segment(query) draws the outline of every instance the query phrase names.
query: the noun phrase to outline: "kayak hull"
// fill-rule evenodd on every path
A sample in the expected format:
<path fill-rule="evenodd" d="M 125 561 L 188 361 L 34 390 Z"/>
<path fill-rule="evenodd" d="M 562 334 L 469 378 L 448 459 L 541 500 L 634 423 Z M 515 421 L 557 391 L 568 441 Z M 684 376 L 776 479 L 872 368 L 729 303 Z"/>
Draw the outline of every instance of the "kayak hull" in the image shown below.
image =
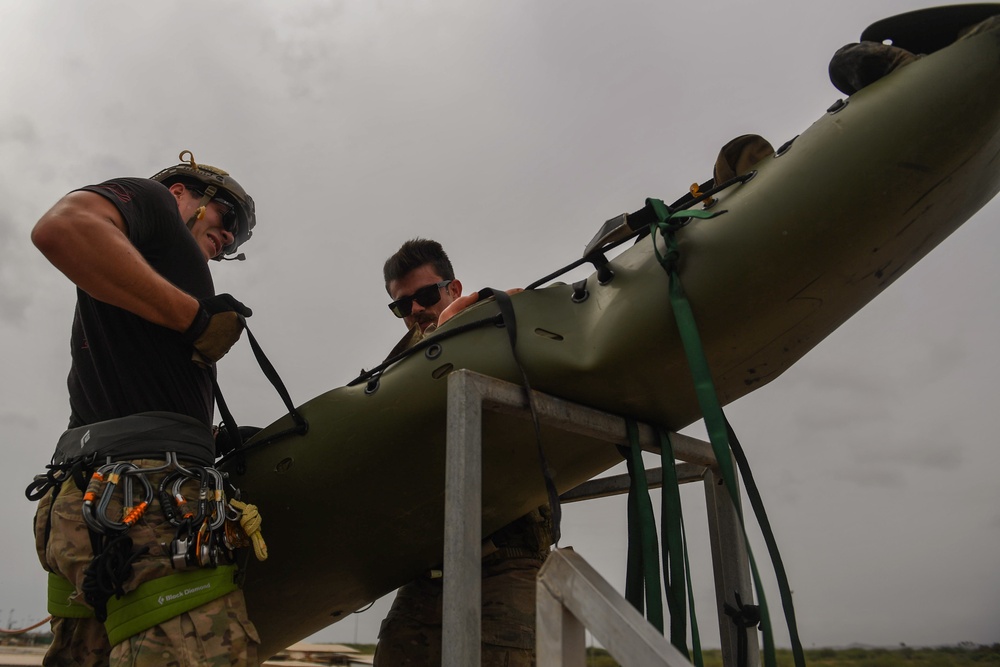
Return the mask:
<path fill-rule="evenodd" d="M 854 94 L 841 109 L 825 113 L 781 152 L 758 163 L 754 178 L 720 193 L 712 210 L 726 212 L 713 219 L 694 221 L 678 232 L 681 279 L 693 309 L 721 403 L 725 405 L 775 379 L 935 247 L 991 199 L 1000 188 L 1000 34 L 994 31 L 958 41 L 918 60 Z M 389 366 L 374 382 L 336 388 L 299 406 L 310 431 L 254 446 L 294 424 L 289 416 L 261 431 L 242 454 L 223 465 L 247 500 L 260 507 L 270 558 L 247 563 L 244 586 L 250 614 L 262 637 L 261 656 L 267 656 L 339 620 L 441 563 L 443 550 L 445 408 L 448 373 L 460 368 L 520 384 L 522 380 L 505 328 L 491 324 L 448 337 L 448 331 L 497 314 L 498 307 L 491 299 L 465 310 L 438 330 L 439 343 Z M 614 279 L 602 285 L 595 274 L 588 279 L 586 300 L 573 300 L 573 286 L 557 284 L 512 295 L 519 358 L 533 389 L 675 431 L 699 419 L 700 413 L 670 305 L 667 278 L 648 235 L 610 261 Z M 483 531 L 487 534 L 547 501 L 531 422 L 489 412 L 484 415 Z M 560 493 L 621 462 L 617 449 L 604 443 L 543 428 L 542 441 Z"/>

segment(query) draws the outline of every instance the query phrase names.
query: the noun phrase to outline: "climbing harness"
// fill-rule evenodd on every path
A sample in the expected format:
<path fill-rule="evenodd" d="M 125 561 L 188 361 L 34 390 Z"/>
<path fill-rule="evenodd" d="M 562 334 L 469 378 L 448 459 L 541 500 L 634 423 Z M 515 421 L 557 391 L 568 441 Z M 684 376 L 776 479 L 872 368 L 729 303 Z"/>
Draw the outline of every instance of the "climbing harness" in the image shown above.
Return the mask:
<path fill-rule="evenodd" d="M 54 574 L 49 577 L 49 611 L 53 616 L 84 617 L 94 616 L 105 624 L 114 643 L 235 589 L 235 549 L 253 544 L 258 560 L 267 559 L 266 546 L 260 533 L 260 517 L 255 507 L 234 499 L 226 502 L 226 476 L 212 466 L 182 464 L 171 452 L 163 465 L 143 468 L 132 462 L 111 462 L 94 471 L 83 495 L 82 512 L 91 534 L 94 557 L 85 572 L 82 590 L 88 607 L 74 602 L 71 597 L 75 590 L 70 582 Z M 129 531 L 153 503 L 155 497 L 168 523 L 176 529 L 169 547 L 170 562 L 177 573 L 145 582 L 127 593 L 123 587 L 131 577 L 135 560 L 149 552 L 148 546 L 135 550 Z M 185 606 L 157 604 L 137 617 L 135 613 L 149 596 L 180 584 Z M 154 495 L 153 476 L 161 477 Z M 184 485 L 194 488 L 194 493 L 185 493 Z M 195 588 L 200 592 L 197 596 L 187 594 Z"/>
<path fill-rule="evenodd" d="M 139 585 L 135 590 L 118 598 L 112 598 L 107 601 L 103 623 L 112 646 L 136 634 L 238 589 L 236 578 L 237 570 L 236 565 L 226 565 L 215 568 L 205 568 L 180 572 L 151 580 Z M 77 601 L 72 597 L 75 592 L 73 584 L 59 575 L 49 573 L 48 600 L 47 608 L 51 617 L 68 618 L 91 618 L 97 616 L 93 609 Z"/>
<path fill-rule="evenodd" d="M 50 572 L 48 610 L 53 616 L 79 618 L 94 616 L 106 624 L 112 644 L 236 589 L 236 567 L 232 563 L 235 549 L 252 545 L 259 561 L 267 558 L 266 545 L 260 532 L 261 519 L 256 507 L 235 499 L 225 502 L 224 476 L 214 468 L 203 466 L 183 466 L 169 455 L 167 464 L 154 468 L 140 468 L 131 463 L 110 464 L 95 472 L 84 496 L 83 511 L 95 544 L 95 557 L 86 573 L 83 591 L 88 607 L 73 600 L 74 586 L 67 580 Z M 178 529 L 170 546 L 171 562 L 177 573 L 149 581 L 126 594 L 122 586 L 131 575 L 133 562 L 148 549 L 135 552 L 127 531 L 134 522 L 129 520 L 144 503 L 149 507 L 152 485 L 147 478 L 150 473 L 161 473 L 158 500 L 169 523 Z M 107 512 L 111 499 L 120 488 L 124 503 L 129 503 L 132 477 L 143 481 L 144 500 L 132 507 L 123 506 L 121 521 Z M 182 492 L 182 484 L 195 480 L 198 485 L 196 496 L 189 500 Z M 163 602 L 183 599 L 183 603 L 164 606 Z M 137 617 L 135 610 L 150 607 Z M 162 592 L 169 589 L 178 591 L 164 596 Z M 149 601 L 150 597 L 158 598 L 156 605 Z"/>
<path fill-rule="evenodd" d="M 256 506 L 242 502 L 227 476 L 215 465 L 215 439 L 210 429 L 192 417 L 166 412 L 148 412 L 66 430 L 44 474 L 37 476 L 24 493 L 33 501 L 51 492 L 54 500 L 65 484 L 72 483 L 83 493 L 81 512 L 89 531 L 94 557 L 85 570 L 81 591 L 86 605 L 76 600 L 74 584 L 54 573 L 49 576 L 49 611 L 54 617 L 95 617 L 104 623 L 113 644 L 238 588 L 235 550 L 251 545 L 258 560 L 267 559 L 267 549 L 261 533 L 261 517 Z M 136 549 L 129 531 L 157 503 L 168 525 L 174 528 L 173 538 L 167 546 L 174 573 L 144 582 L 130 592 L 125 590 L 137 560 L 149 552 L 149 545 Z M 259 365 L 278 392 L 293 418 L 294 426 L 268 439 L 307 432 L 309 423 L 295 409 L 285 387 L 248 328 L 246 332 Z M 216 398 L 234 456 L 242 456 L 242 437 L 213 376 Z M 164 464 L 143 468 L 134 461 L 164 458 Z"/>
<path fill-rule="evenodd" d="M 213 568 L 206 568 L 181 572 L 148 581 L 138 586 L 136 590 L 122 597 L 108 601 L 108 614 L 104 624 L 108 633 L 109 643 L 113 646 L 130 637 L 238 589 L 235 564 Z"/>
<path fill-rule="evenodd" d="M 211 464 L 215 457 L 214 442 L 211 433 L 204 424 L 189 416 L 169 412 L 154 411 L 140 413 L 69 429 L 60 436 L 54 453 L 45 473 L 36 477 L 24 492 L 29 500 L 36 501 L 68 479 L 73 479 L 81 490 L 85 488 L 90 472 L 114 460 L 122 461 L 163 457 L 163 452 L 171 452 L 182 459 L 203 464 Z"/>
<path fill-rule="evenodd" d="M 170 561 L 176 571 L 224 566 L 235 562 L 235 549 L 251 543 L 252 537 L 241 522 L 246 504 L 235 505 L 226 501 L 226 477 L 214 467 L 181 463 L 171 451 L 163 465 L 143 468 L 132 462 L 111 462 L 95 470 L 83 495 L 82 514 L 90 530 L 95 557 L 86 570 L 82 589 L 87 603 L 94 608 L 96 617 L 103 622 L 108 618 L 110 599 L 128 597 L 123 587 L 132 575 L 133 565 L 138 558 L 148 552 L 148 546 L 134 551 L 129 531 L 151 506 L 155 497 L 166 520 L 175 530 L 169 549 Z M 196 487 L 190 498 L 183 491 L 185 485 Z M 155 495 L 152 479 L 156 474 L 161 477 Z M 261 545 L 258 514 L 254 532 Z M 266 547 L 254 551 L 266 558 Z"/>

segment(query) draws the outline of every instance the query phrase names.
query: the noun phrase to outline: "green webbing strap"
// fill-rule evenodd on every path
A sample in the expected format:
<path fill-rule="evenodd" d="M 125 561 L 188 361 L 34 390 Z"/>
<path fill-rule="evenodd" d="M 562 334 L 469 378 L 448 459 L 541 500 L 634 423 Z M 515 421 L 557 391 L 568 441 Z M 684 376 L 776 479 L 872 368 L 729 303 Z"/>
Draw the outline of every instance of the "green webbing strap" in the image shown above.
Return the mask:
<path fill-rule="evenodd" d="M 676 226 L 668 222 L 674 215 L 669 212 L 663 202 L 658 200 L 647 200 L 661 222 L 652 225 L 651 236 L 657 258 L 669 275 L 671 304 L 695 385 L 695 390 L 709 437 L 720 471 L 741 524 L 760 608 L 764 648 L 765 667 L 776 667 L 776 657 L 766 600 L 753 554 L 746 536 L 746 532 L 727 435 L 721 409 L 690 305 L 684 293 L 677 269 L 679 252 L 674 234 Z M 667 246 L 667 254 L 662 256 L 656 244 L 656 233 L 660 231 Z M 715 216 L 703 211 L 684 211 L 685 216 L 700 213 L 697 217 L 706 218 Z"/>
<path fill-rule="evenodd" d="M 703 667 L 703 659 L 698 626 L 695 610 L 695 605 L 691 580 L 690 567 L 690 560 L 688 554 L 686 538 L 686 534 L 684 530 L 683 517 L 681 517 L 681 527 L 683 540 L 683 549 L 685 572 L 685 577 L 687 585 L 688 598 L 688 602 L 691 613 L 691 625 L 692 649 L 695 667 Z"/>
<path fill-rule="evenodd" d="M 639 525 L 639 513 L 638 504 L 635 499 L 635 483 L 630 475 L 628 493 L 625 505 L 626 517 L 626 524 L 628 528 L 628 550 L 625 555 L 625 597 L 640 614 L 646 615 L 645 595 L 643 595 L 644 580 L 642 566 L 642 537 Z M 627 463 L 629 460 L 628 451 L 623 447 L 619 447 Z"/>
<path fill-rule="evenodd" d="M 678 272 L 679 249 L 674 234 L 681 225 L 679 220 L 690 218 L 711 218 L 720 213 L 687 210 L 672 212 L 661 200 L 647 199 L 646 203 L 656 214 L 658 222 L 651 225 L 651 237 L 656 256 L 669 277 L 671 305 L 695 384 L 695 390 L 712 447 L 741 524 L 759 602 L 764 645 L 764 655 L 766 667 L 775 667 L 776 663 L 772 631 L 763 588 L 748 539 L 739 499 L 728 437 L 729 433 L 718 399 L 690 305 L 685 295 Z M 798 637 L 792 607 L 788 603 L 784 607 L 796 667 L 804 667 L 804 659 Z M 783 569 L 776 571 L 783 602 L 791 602 L 790 590 Z M 661 234 L 667 247 L 667 255 L 662 255 L 656 244 L 657 231 Z M 757 497 L 752 503 L 759 520 L 764 508 Z"/>
<path fill-rule="evenodd" d="M 662 554 L 667 603 L 670 617 L 670 641 L 686 658 L 691 659 L 687 646 L 685 571 L 686 557 L 684 551 L 682 517 L 679 488 L 671 442 L 668 435 L 662 429 L 659 433 L 662 472 L 661 503 L 662 540 L 663 546 Z M 693 623 L 694 610 L 692 605 L 691 613 Z"/>
<path fill-rule="evenodd" d="M 49 571 L 48 576 L 47 611 L 54 617 L 63 618 L 86 618 L 93 617 L 94 613 L 91 608 L 72 598 L 75 588 L 69 580 Z"/>
<path fill-rule="evenodd" d="M 667 432 L 659 431 L 663 472 L 662 491 L 663 542 L 664 546 L 663 563 L 671 623 L 671 643 L 689 659 L 692 659 L 686 644 L 686 602 L 691 611 L 692 646 L 695 667 L 704 667 L 694 602 L 680 500 L 679 487 L 671 444 Z M 655 567 L 656 559 L 655 522 L 649 497 L 639 443 L 637 426 L 634 420 L 627 419 L 626 424 L 631 447 L 627 450 L 622 448 L 629 470 L 631 483 L 628 500 L 629 532 L 626 585 L 626 598 L 642 613 L 644 596 L 651 600 L 648 620 L 662 632 L 662 604 L 654 601 L 660 601 L 659 570 Z M 685 582 L 688 591 L 685 601 Z"/>
<path fill-rule="evenodd" d="M 107 604 L 108 617 L 105 623 L 110 644 L 114 646 L 132 636 L 238 589 L 235 579 L 236 565 L 186 571 L 152 580 L 140 585 L 136 590 L 119 599 L 112 598 Z"/>
<path fill-rule="evenodd" d="M 149 581 L 121 598 L 112 598 L 107 602 L 108 617 L 104 624 L 107 632 L 110 644 L 114 646 L 132 636 L 238 589 L 235 579 L 237 569 L 235 565 L 181 572 Z M 54 617 L 75 618 L 93 617 L 93 610 L 69 598 L 76 591 L 71 582 L 61 576 L 49 573 L 48 610 Z"/>
<path fill-rule="evenodd" d="M 690 217 L 705 218 L 715 217 L 715 213 L 704 211 L 683 211 L 671 213 L 662 201 L 648 198 L 646 202 L 653 209 L 660 222 L 650 225 L 654 251 L 660 263 L 667 272 L 670 279 L 670 297 L 674 315 L 688 360 L 697 396 L 712 446 L 724 480 L 738 512 L 742 518 L 733 465 L 726 436 L 726 428 L 721 416 L 721 409 L 695 323 L 693 313 L 684 293 L 677 269 L 679 252 L 673 232 L 676 224 L 667 221 Z M 662 255 L 656 243 L 657 231 L 661 233 L 667 246 L 667 255 Z"/>
<path fill-rule="evenodd" d="M 754 510 L 774 567 L 779 588 L 779 592 L 786 615 L 793 651 L 798 665 L 804 664 L 804 658 L 798 636 L 797 628 L 790 588 L 788 584 L 786 572 L 770 524 L 763 507 L 761 498 L 744 452 L 734 431 L 726 419 L 726 426 L 730 441 L 733 445 L 733 453 L 745 483 L 748 497 Z"/>
<path fill-rule="evenodd" d="M 645 615 L 644 594 L 644 574 L 642 560 L 640 520 L 638 514 L 638 507 L 635 497 L 634 479 L 630 476 L 630 486 L 627 498 L 627 530 L 628 534 L 627 545 L 625 591 L 625 597 L 639 613 Z M 626 463 L 630 461 L 626 448 L 621 448 Z"/>
<path fill-rule="evenodd" d="M 646 618 L 663 634 L 664 626 L 655 520 L 649 493 L 636 422 L 628 418 L 626 422 L 630 445 L 627 451 L 626 461 L 631 481 L 628 497 L 629 539 L 626 582 L 626 597 L 638 611 L 643 612 L 643 595 L 646 601 Z"/>

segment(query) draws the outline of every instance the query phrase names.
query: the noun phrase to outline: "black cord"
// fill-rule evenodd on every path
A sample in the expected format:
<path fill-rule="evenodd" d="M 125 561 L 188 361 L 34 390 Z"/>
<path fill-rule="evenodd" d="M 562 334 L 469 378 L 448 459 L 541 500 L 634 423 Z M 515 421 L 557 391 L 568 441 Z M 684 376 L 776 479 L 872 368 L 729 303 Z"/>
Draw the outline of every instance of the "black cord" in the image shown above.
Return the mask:
<path fill-rule="evenodd" d="M 127 534 L 123 533 L 99 540 L 103 543 L 99 553 L 95 552 L 94 558 L 86 569 L 83 583 L 81 587 L 85 600 L 94 610 L 96 619 L 102 622 L 107 621 L 107 603 L 113 595 L 119 598 L 125 596 L 124 584 L 132 575 L 134 561 L 149 552 L 148 545 L 133 552 L 133 542 Z"/>
<path fill-rule="evenodd" d="M 747 630 L 754 627 L 758 626 L 761 620 L 760 609 L 757 605 L 744 605 L 739 592 L 735 592 L 735 599 L 738 606 L 734 607 L 728 603 L 724 603 L 724 613 L 729 616 L 738 629 L 737 654 L 737 667 L 748 667 L 748 643 Z"/>

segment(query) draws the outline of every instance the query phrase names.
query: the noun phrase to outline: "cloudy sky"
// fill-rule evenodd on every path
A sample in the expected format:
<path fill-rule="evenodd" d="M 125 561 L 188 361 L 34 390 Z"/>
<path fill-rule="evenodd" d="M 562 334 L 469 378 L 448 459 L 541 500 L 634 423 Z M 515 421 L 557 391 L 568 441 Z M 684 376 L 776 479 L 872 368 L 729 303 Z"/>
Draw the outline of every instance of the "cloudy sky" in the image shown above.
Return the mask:
<path fill-rule="evenodd" d="M 786 0 L 698 3 L 584 0 L 260 2 L 82 3 L 0 0 L 0 341 L 3 350 L 0 416 L 7 484 L 0 491 L 4 570 L 0 583 L 0 624 L 24 625 L 44 617 L 45 582 L 28 533 L 33 509 L 21 490 L 44 465 L 68 417 L 65 384 L 74 289 L 31 245 L 28 231 L 50 204 L 75 187 L 116 176 L 152 174 L 190 148 L 198 160 L 230 169 L 257 199 L 259 224 L 245 261 L 213 265 L 217 286 L 253 306 L 252 328 L 298 403 L 343 384 L 381 359 L 403 330 L 386 309 L 380 264 L 407 238 L 427 235 L 444 243 L 466 288 L 522 286 L 575 259 L 603 221 L 654 197 L 673 201 L 691 182 L 707 180 L 719 146 L 741 133 L 760 133 L 776 146 L 807 128 L 840 95 L 826 77 L 830 55 L 875 20 L 916 7 L 912 0 L 850 0 L 833 5 Z M 1000 491 L 995 431 L 1000 325 L 994 295 L 1000 280 L 1000 204 L 993 202 L 784 376 L 726 409 L 749 455 L 792 581 L 803 645 L 990 643 L 1000 641 Z M 567 508 L 562 546 L 572 545 L 617 587 L 624 581 L 625 517 L 617 498 Z M 224 360 L 220 380 L 239 422 L 263 425 L 282 415 L 282 405 L 243 346 Z M 717 645 L 700 488 L 684 492 L 701 625 L 707 646 Z M 318 641 L 372 641 L 391 597 L 315 636 Z M 770 597 L 778 627 L 777 590 Z"/>

